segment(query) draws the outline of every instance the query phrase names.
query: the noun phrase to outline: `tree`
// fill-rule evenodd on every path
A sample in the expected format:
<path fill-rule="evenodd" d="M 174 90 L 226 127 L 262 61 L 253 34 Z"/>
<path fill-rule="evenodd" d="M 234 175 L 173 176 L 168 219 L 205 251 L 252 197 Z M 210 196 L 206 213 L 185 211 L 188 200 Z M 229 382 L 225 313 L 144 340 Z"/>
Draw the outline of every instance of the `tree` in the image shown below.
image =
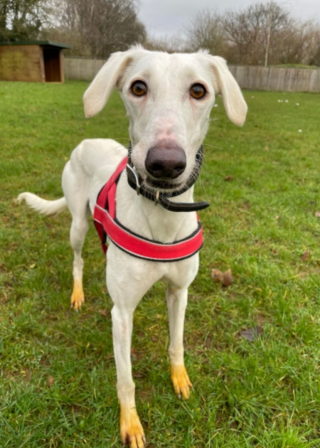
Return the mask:
<path fill-rule="evenodd" d="M 148 36 L 146 41 L 144 43 L 144 48 L 151 51 L 159 51 L 171 53 L 182 52 L 186 52 L 191 50 L 186 46 L 186 42 L 181 36 L 175 35 L 176 36 L 153 37 Z"/>
<path fill-rule="evenodd" d="M 0 0 L 0 40 L 9 41 L 14 41 L 28 39 L 34 39 L 38 37 L 44 23 L 46 22 L 49 12 L 48 2 L 44 0 Z"/>
<path fill-rule="evenodd" d="M 307 62 L 311 65 L 316 65 L 320 67 L 320 27 L 318 23 L 316 30 L 312 33 L 312 42 L 310 54 L 310 60 Z"/>
<path fill-rule="evenodd" d="M 8 31 L 7 26 L 7 20 L 9 1 L 7 0 L 0 0 L 0 40 L 7 40 L 7 35 Z"/>
<path fill-rule="evenodd" d="M 282 34 L 289 29 L 293 20 L 289 17 L 289 13 L 273 1 L 266 4 L 260 3 L 250 6 L 243 11 L 226 13 L 222 19 L 223 26 L 227 34 L 227 38 L 232 49 L 237 56 L 233 62 L 249 64 L 259 64 L 263 63 L 267 65 L 270 54 L 276 49 L 273 43 L 277 35 Z"/>
<path fill-rule="evenodd" d="M 46 35 L 52 38 L 55 36 L 63 36 L 65 41 L 73 46 L 72 55 L 85 56 L 97 58 L 107 58 L 112 52 L 117 51 L 125 50 L 130 46 L 134 44 L 143 42 L 146 38 L 146 33 L 144 25 L 137 19 L 137 4 L 132 0 L 59 0 L 56 5 L 56 26 L 47 31 Z"/>
<path fill-rule="evenodd" d="M 186 32 L 187 41 L 191 51 L 196 51 L 200 49 L 205 49 L 209 50 L 211 54 L 222 54 L 224 45 L 226 39 L 225 32 L 221 22 L 221 17 L 215 12 L 208 10 L 204 10 L 199 12 L 192 23 L 186 28 Z"/>
<path fill-rule="evenodd" d="M 320 25 L 312 21 L 302 22 L 296 21 L 294 24 L 283 36 L 279 35 L 278 40 L 275 44 L 280 61 L 281 64 L 297 64 L 301 63 L 306 64 L 313 64 L 320 65 L 317 59 L 317 52 L 319 55 L 320 49 Z"/>
<path fill-rule="evenodd" d="M 224 57 L 231 63 L 252 65 L 299 64 L 299 63 L 320 65 L 320 24 L 312 21 L 304 22 L 294 19 L 290 16 L 289 12 L 273 1 L 266 3 L 256 3 L 241 11 L 228 12 L 219 16 L 214 11 L 206 10 L 199 13 L 186 30 L 186 46 L 195 51 L 201 48 L 208 48 L 212 54 L 218 54 Z"/>

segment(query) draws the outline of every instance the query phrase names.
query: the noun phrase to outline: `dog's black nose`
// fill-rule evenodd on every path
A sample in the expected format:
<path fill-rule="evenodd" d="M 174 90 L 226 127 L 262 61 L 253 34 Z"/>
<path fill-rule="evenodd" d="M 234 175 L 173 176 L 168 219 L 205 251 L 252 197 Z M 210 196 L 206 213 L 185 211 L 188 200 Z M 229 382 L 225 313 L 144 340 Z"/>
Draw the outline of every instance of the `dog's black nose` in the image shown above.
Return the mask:
<path fill-rule="evenodd" d="M 145 164 L 146 169 L 149 174 L 153 177 L 157 179 L 174 179 L 181 175 L 184 171 L 186 167 L 186 155 L 183 149 L 177 145 L 171 143 L 169 144 L 157 145 L 149 149 L 146 159 Z"/>

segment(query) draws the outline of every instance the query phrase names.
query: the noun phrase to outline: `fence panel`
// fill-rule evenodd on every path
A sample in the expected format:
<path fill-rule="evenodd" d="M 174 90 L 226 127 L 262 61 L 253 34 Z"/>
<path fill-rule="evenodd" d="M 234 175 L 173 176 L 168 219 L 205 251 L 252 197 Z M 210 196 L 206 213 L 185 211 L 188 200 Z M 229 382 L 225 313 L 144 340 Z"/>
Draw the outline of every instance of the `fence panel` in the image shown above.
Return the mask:
<path fill-rule="evenodd" d="M 65 69 L 65 78 L 71 80 L 86 80 L 91 81 L 106 61 L 104 60 L 85 59 L 79 58 L 65 58 L 64 71 Z"/>
<path fill-rule="evenodd" d="M 314 69 L 285 68 L 271 67 L 249 66 L 231 66 L 229 68 L 237 80 L 241 88 L 255 90 L 281 91 L 304 92 L 320 92 L 320 69 Z"/>
<path fill-rule="evenodd" d="M 272 67 L 250 66 L 236 66 L 230 65 L 229 67 L 239 84 L 240 88 L 254 90 L 305 92 L 320 92 L 320 69 L 314 69 L 284 68 Z M 104 60 L 99 60 L 75 58 L 65 58 L 65 78 L 72 80 L 86 80 L 91 81 L 106 61 Z"/>

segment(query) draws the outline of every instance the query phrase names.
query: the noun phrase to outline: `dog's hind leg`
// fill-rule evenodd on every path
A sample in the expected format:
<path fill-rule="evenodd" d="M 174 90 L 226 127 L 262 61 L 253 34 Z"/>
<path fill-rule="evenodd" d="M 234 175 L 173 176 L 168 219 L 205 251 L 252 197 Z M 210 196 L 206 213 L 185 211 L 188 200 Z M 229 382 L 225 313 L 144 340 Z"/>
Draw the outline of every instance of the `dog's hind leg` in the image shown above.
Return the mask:
<path fill-rule="evenodd" d="M 84 242 L 88 228 L 88 217 L 89 213 L 88 202 L 88 184 L 87 179 L 83 176 L 79 177 L 79 173 L 75 174 L 72 165 L 72 161 L 67 164 L 63 173 L 63 187 L 68 206 L 72 216 L 72 222 L 70 232 L 70 240 L 71 246 L 74 252 L 73 271 L 73 289 L 71 297 L 71 307 L 78 311 L 84 303 L 84 299 L 83 284 L 82 280 L 83 276 L 83 260 L 81 255 Z"/>
<path fill-rule="evenodd" d="M 169 317 L 170 339 L 169 353 L 171 365 L 171 377 L 175 392 L 180 398 L 181 396 L 185 399 L 188 399 L 190 395 L 190 389 L 192 386 L 184 364 L 184 359 L 183 336 L 185 312 L 187 304 L 187 298 L 188 292 L 187 288 L 179 289 L 175 288 L 171 285 L 169 285 L 167 291 L 167 304 Z"/>
<path fill-rule="evenodd" d="M 74 252 L 73 271 L 73 291 L 71 297 L 71 307 L 78 311 L 80 309 L 84 302 L 83 281 L 82 283 L 83 273 L 83 260 L 81 256 L 82 249 L 88 228 L 88 218 L 86 214 L 80 218 L 79 216 L 73 217 L 70 232 L 70 241 Z"/>

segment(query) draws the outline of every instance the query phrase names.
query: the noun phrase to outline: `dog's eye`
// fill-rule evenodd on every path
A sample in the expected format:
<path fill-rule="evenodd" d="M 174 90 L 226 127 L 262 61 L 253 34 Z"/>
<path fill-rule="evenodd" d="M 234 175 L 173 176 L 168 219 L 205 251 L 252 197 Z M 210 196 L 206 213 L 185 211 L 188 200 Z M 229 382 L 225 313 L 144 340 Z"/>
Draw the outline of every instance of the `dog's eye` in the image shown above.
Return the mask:
<path fill-rule="evenodd" d="M 144 95 L 146 94 L 148 89 L 146 84 L 142 81 L 135 81 L 131 86 L 131 91 L 134 95 L 139 97 Z"/>
<path fill-rule="evenodd" d="M 201 99 L 205 96 L 207 92 L 205 88 L 202 84 L 198 83 L 195 84 L 190 87 L 190 95 L 195 99 Z"/>

